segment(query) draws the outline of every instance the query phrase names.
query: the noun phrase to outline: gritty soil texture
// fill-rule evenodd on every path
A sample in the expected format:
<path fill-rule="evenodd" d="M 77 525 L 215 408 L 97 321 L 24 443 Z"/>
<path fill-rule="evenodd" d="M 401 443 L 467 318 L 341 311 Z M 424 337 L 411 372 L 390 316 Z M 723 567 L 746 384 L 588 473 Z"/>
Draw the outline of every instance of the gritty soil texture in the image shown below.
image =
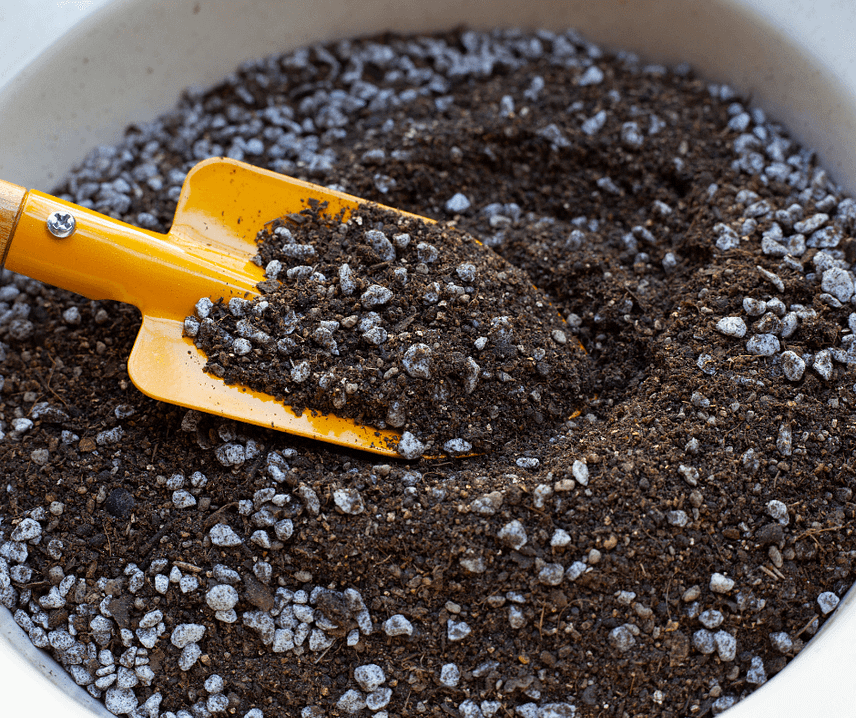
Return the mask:
<path fill-rule="evenodd" d="M 834 362 L 829 380 L 809 366 L 800 381 L 786 381 L 779 359 L 747 353 L 744 342 L 714 329 L 722 317 L 741 316 L 745 296 L 810 307 L 783 348 L 811 354 L 838 344 L 852 310 L 822 300 L 810 250 L 789 265 L 759 249 L 772 214 L 749 226 L 738 191 L 749 188 L 779 210 L 790 206 L 799 190 L 774 180 L 766 183 L 735 166 L 737 130 L 727 128 L 729 102 L 711 96 L 706 83 L 687 72 L 647 71 L 623 57 L 597 56 L 603 82 L 583 86 L 580 74 L 542 59 L 450 84 L 441 109 L 429 95 L 383 111 L 356 110 L 342 132 L 325 140 L 339 158 L 332 170 L 311 169 L 295 157 L 291 173 L 402 210 L 448 221 L 443 205 L 456 191 L 466 194 L 475 209 L 454 219 L 457 227 L 484 241 L 530 278 L 575 330 L 591 359 L 594 387 L 580 417 L 550 432 L 523 418 L 514 439 L 472 458 L 392 462 L 186 411 L 144 398 L 131 384 L 124 368 L 140 318 L 132 307 L 88 301 L 20 278 L 13 280 L 31 306 L 32 333 L 7 331 L 1 406 L 8 433 L 0 448 L 4 485 L 2 529 L 34 510 L 45 526 L 40 544 L 28 546 L 32 579 L 14 587 L 37 598 L 48 592 L 52 566 L 86 580 L 84 595 L 49 613 L 51 626 L 80 625 L 79 640 L 92 640 L 74 601 L 99 606 L 98 578 L 114 579 L 114 620 L 133 629 L 146 611 L 161 608 L 167 632 L 149 654 L 156 682 L 135 689 L 141 701 L 156 690 L 163 694 L 162 710 L 174 711 L 205 699 L 204 680 L 220 673 L 236 716 L 257 705 L 268 716 L 291 717 L 310 704 L 335 717 L 338 698 L 354 687 L 355 666 L 378 663 L 392 692 L 389 716 L 475 716 L 458 707 L 496 699 L 506 717 L 525 704 L 571 703 L 579 716 L 707 716 L 756 689 L 758 657 L 768 678 L 780 671 L 823 621 L 816 598 L 824 591 L 843 596 L 854 579 L 854 365 Z M 217 621 L 204 600 L 217 563 L 240 572 L 238 614 L 270 608 L 276 588 L 357 588 L 371 614 L 375 629 L 352 648 L 339 636 L 327 651 L 273 654 L 251 627 Z M 259 112 L 270 100 L 297 103 L 321 86 L 332 92 L 343 81 L 329 66 L 334 47 L 308 51 L 309 65 L 288 64 L 288 81 L 262 82 L 264 63 L 242 69 L 233 80 L 183 102 L 217 114 L 230 104 Z M 271 486 L 291 498 L 278 506 L 262 494 L 251 510 L 294 522 L 294 535 L 265 549 L 248 539 L 261 526 L 238 503 Z M 716 609 L 737 646 L 733 660 L 694 647 L 700 612 Z M 181 622 L 205 625 L 201 660 L 184 673 L 168 633 Z M 199 590 L 155 592 L 151 563 L 160 558 L 201 580 Z M 144 184 L 123 219 L 145 210 L 168 226 L 175 204 Z M 167 481 L 201 471 L 208 484 L 191 488 L 197 505 L 178 510 Z M 15 435 L 7 425 L 41 401 L 65 413 L 41 414 L 30 431 Z M 212 545 L 208 530 L 225 522 L 245 541 L 232 549 Z M 163 173 L 190 160 L 178 139 L 156 157 Z M 716 249 L 717 223 L 749 230 L 732 250 Z M 388 637 L 380 625 L 396 613 L 409 618 L 415 634 Z M 243 464 L 224 465 L 216 451 L 235 442 L 245 447 Z M 143 587 L 131 595 L 125 571 L 131 561 L 146 573 Z M 456 688 L 439 683 L 441 667 L 452 662 L 462 671 Z M 622 124 L 638 120 L 645 142 L 621 141 Z M 466 621 L 473 632 L 461 641 L 449 641 L 448 622 Z M 717 571 L 736 582 L 730 593 L 712 592 L 711 577 Z M 606 126 L 590 136 L 579 127 L 606 108 Z M 825 186 L 802 201 L 806 218 L 826 196 Z M 253 567 L 264 560 L 273 570 L 269 586 L 254 578 Z M 550 565 L 585 570 L 552 584 Z M 787 505 L 787 526 L 768 515 L 773 499 Z M 793 649 L 777 651 L 769 636 L 787 631 Z M 65 323 L 61 313 L 72 305 L 80 308 L 80 324 Z M 148 141 L 133 127 L 127 139 L 136 152 Z M 165 120 L 166 131 L 180 136 L 178 113 Z M 500 202 L 499 221 L 476 210 Z M 321 502 L 316 513 L 301 486 L 312 488 Z M 499 113 L 503 95 L 514 96 L 514 111 Z M 758 270 L 759 266 L 781 277 L 778 289 Z M 65 504 L 60 517 L 45 511 L 54 500 Z M 264 152 L 253 162 L 284 168 Z M 64 542 L 60 558 L 48 549 L 52 538 Z M 115 635 L 109 645 L 117 657 L 126 649 Z M 648 135 L 651 113 L 666 124 Z M 534 75 L 544 78 L 544 91 L 531 93 Z M 501 533 L 514 520 L 526 531 Z M 851 225 L 838 249 L 849 251 Z M 462 34 L 444 36 L 459 48 Z M 378 83 L 385 72 L 367 67 Z M 79 437 L 63 443 L 62 429 Z"/>
<path fill-rule="evenodd" d="M 272 395 L 296 409 L 343 415 L 383 430 L 387 425 L 413 434 L 426 449 L 445 447 L 453 453 L 497 450 L 507 443 L 524 423 L 555 430 L 590 395 L 589 361 L 579 342 L 568 336 L 564 320 L 526 275 L 470 236 L 445 223 L 431 225 L 417 218 L 366 205 L 342 218 L 328 216 L 323 207 L 313 207 L 269 224 L 259 235 L 260 259 L 278 275 L 259 284 L 264 296 L 249 303 L 217 304 L 193 340 L 208 358 L 206 369 L 231 384 L 240 384 Z M 235 351 L 234 336 L 247 337 L 243 354 Z"/>

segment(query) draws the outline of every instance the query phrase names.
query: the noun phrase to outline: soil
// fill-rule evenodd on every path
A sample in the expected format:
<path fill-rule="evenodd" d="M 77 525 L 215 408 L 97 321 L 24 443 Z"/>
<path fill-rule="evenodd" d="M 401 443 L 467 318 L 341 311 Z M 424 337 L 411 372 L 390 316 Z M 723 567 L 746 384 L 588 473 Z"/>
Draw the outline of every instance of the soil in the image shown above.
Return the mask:
<path fill-rule="evenodd" d="M 271 277 L 258 285 L 264 296 L 248 303 L 239 300 L 205 309 L 206 318 L 189 319 L 195 342 L 208 356 L 206 370 L 232 384 L 240 384 L 273 395 L 299 412 L 305 409 L 345 416 L 381 429 L 389 425 L 413 436 L 419 443 L 407 458 L 415 458 L 432 446 L 456 454 L 499 449 L 515 435 L 522 422 L 553 431 L 579 407 L 590 390 L 588 358 L 578 341 L 568 340 L 563 319 L 527 276 L 465 233 L 446 223 L 434 224 L 377 207 L 363 206 L 343 218 L 328 216 L 323 207 L 309 207 L 292 216 L 269 223 L 259 235 L 260 261 Z"/>
<path fill-rule="evenodd" d="M 358 666 L 378 665 L 385 675 L 372 705 L 394 716 L 706 716 L 720 712 L 786 667 L 853 582 L 855 447 L 853 335 L 856 327 L 844 277 L 853 259 L 853 205 L 782 129 L 684 68 L 645 67 L 630 55 L 606 55 L 575 36 L 455 33 L 433 39 L 378 38 L 319 47 L 247 65 L 210 91 L 188 93 L 176 111 L 151 126 L 130 128 L 120 152 L 100 148 L 58 191 L 124 219 L 164 229 L 173 215 L 170 170 L 184 171 L 207 150 L 225 151 L 237 131 L 260 134 L 269 107 L 295 107 L 277 122 L 321 129 L 299 150 L 279 151 L 270 142 L 251 161 L 400 209 L 454 222 L 524 272 L 562 315 L 591 358 L 594 388 L 579 417 L 544 432 L 524 420 L 513 440 L 470 458 L 392 462 L 194 413 L 147 399 L 134 389 L 124 368 L 140 318 L 129 306 L 92 302 L 20 277 L 6 277 L 2 406 L 6 435 L 0 450 L 4 483 L 0 553 L 12 567 L 2 601 L 20 618 L 74 632 L 84 658 L 63 646 L 52 651 L 92 686 L 98 640 L 118 659 L 141 640 L 135 632 L 146 615 L 164 633 L 144 655 L 155 677 L 132 688 L 131 705 L 160 695 L 160 711 L 217 709 L 223 695 L 230 715 L 344 716 L 377 687 Z M 444 73 L 445 85 L 392 102 L 346 108 L 348 122 L 323 124 L 337 90 L 357 91 L 350 72 L 360 51 L 380 59 L 360 65 L 365 81 L 402 94 L 406 78 L 428 68 Z M 285 631 L 304 599 L 309 592 L 318 633 L 304 645 L 272 651 L 266 615 Z M 182 671 L 173 631 L 183 623 L 205 626 L 197 661 Z M 239 591 L 236 622 L 222 621 L 206 601 L 209 588 L 232 581 Z M 428 52 L 440 44 L 468 60 L 466 72 Z M 9 541 L 29 517 L 42 527 L 35 538 Z M 460 191 L 473 207 L 454 216 L 445 203 Z M 485 46 L 512 48 L 482 72 Z M 99 634 L 90 621 L 101 612 L 113 631 Z M 114 199 L 123 171 L 129 202 Z M 388 54 L 411 58 L 392 70 Z M 65 585 L 65 601 L 44 599 Z M 157 174 L 132 174 L 148 162 Z"/>

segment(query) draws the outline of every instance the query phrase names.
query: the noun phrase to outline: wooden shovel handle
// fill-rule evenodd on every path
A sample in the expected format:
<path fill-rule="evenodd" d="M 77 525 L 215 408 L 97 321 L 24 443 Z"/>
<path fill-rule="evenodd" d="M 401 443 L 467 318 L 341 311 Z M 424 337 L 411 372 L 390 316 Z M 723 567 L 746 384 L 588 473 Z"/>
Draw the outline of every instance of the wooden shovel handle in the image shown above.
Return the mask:
<path fill-rule="evenodd" d="M 24 200 L 27 190 L 17 185 L 0 180 L 0 269 L 3 266 L 12 236 L 24 205 Z"/>

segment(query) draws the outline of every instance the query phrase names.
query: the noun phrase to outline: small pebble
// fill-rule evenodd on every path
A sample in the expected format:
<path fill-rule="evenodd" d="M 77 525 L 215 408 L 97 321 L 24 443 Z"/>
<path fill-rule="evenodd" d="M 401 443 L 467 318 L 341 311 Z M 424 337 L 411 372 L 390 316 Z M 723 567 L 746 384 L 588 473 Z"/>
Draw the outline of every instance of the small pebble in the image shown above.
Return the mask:
<path fill-rule="evenodd" d="M 341 265 L 338 272 L 339 280 L 339 287 L 342 294 L 346 296 L 351 296 L 357 288 L 356 282 L 353 277 L 353 274 L 350 265 L 346 263 Z"/>
<path fill-rule="evenodd" d="M 214 694 L 209 696 L 206 702 L 205 707 L 210 714 L 226 712 L 230 704 L 229 698 L 222 694 Z"/>
<path fill-rule="evenodd" d="M 153 627 L 160 623 L 163 618 L 163 613 L 159 610 L 154 610 L 144 615 L 139 622 L 139 627 L 144 629 Z"/>
<path fill-rule="evenodd" d="M 781 353 L 781 357 L 782 369 L 785 376 L 789 381 L 795 382 L 801 380 L 804 374 L 806 366 L 805 361 L 793 351 L 789 350 Z"/>
<path fill-rule="evenodd" d="M 290 375 L 292 380 L 296 383 L 303 383 L 309 378 L 311 371 L 308 361 L 303 361 L 296 364 L 291 368 Z"/>
<path fill-rule="evenodd" d="M 157 574 L 154 579 L 154 583 L 155 589 L 158 593 L 162 594 L 166 594 L 169 586 L 169 577 L 163 574 Z"/>
<path fill-rule="evenodd" d="M 550 586 L 557 586 L 563 581 L 565 569 L 561 564 L 552 563 L 548 563 L 538 572 L 538 579 L 540 583 Z"/>
<path fill-rule="evenodd" d="M 393 261 L 396 257 L 396 251 L 392 244 L 383 232 L 376 230 L 370 230 L 365 233 L 365 236 L 372 248 L 382 262 L 388 262 Z"/>
<path fill-rule="evenodd" d="M 465 556 L 460 559 L 461 566 L 471 573 L 480 574 L 485 572 L 487 567 L 483 558 L 479 556 L 475 557 L 471 557 Z"/>
<path fill-rule="evenodd" d="M 839 302 L 844 303 L 849 302 L 854 293 L 854 286 L 852 274 L 845 270 L 837 267 L 833 267 L 823 271 L 821 286 L 822 290 L 834 296 Z"/>
<path fill-rule="evenodd" d="M 222 692 L 224 688 L 224 682 L 222 677 L 217 674 L 212 674 L 204 683 L 205 690 L 209 693 L 213 694 Z"/>
<path fill-rule="evenodd" d="M 240 466 L 246 459 L 245 447 L 241 444 L 236 442 L 228 442 L 215 449 L 215 455 L 221 465 L 226 466 Z"/>
<path fill-rule="evenodd" d="M 470 510 L 483 515 L 494 515 L 501 507 L 503 503 L 503 494 L 498 491 L 494 491 L 477 498 L 470 505 Z"/>
<path fill-rule="evenodd" d="M 455 193 L 445 204 L 445 210 L 451 214 L 459 214 L 464 212 L 470 208 L 471 204 L 470 200 L 463 193 Z"/>
<path fill-rule="evenodd" d="M 824 380 L 829 381 L 832 379 L 833 370 L 832 357 L 829 350 L 824 349 L 816 353 L 814 359 L 813 368 Z"/>
<path fill-rule="evenodd" d="M 790 653 L 793 647 L 793 641 L 787 632 L 775 632 L 770 634 L 770 640 L 774 649 L 781 653 L 786 655 Z"/>
<path fill-rule="evenodd" d="M 734 660 L 736 656 L 737 646 L 737 641 L 733 636 L 725 631 L 721 630 L 716 632 L 713 637 L 718 656 L 724 662 L 729 662 Z"/>
<path fill-rule="evenodd" d="M 701 591 L 700 586 L 694 585 L 685 591 L 682 596 L 682 600 L 687 603 L 697 600 L 701 596 Z"/>
<path fill-rule="evenodd" d="M 31 518 L 23 518 L 11 533 L 10 537 L 12 541 L 17 541 L 21 542 L 30 541 L 37 541 L 42 536 L 42 527 L 38 522 Z"/>
<path fill-rule="evenodd" d="M 133 690 L 129 688 L 110 688 L 105 695 L 105 705 L 108 710 L 115 715 L 130 714 L 136 709 L 139 703 Z"/>
<path fill-rule="evenodd" d="M 235 354 L 239 356 L 243 356 L 249 354 L 252 350 L 252 345 L 249 340 L 242 338 L 238 338 L 233 341 L 232 349 Z"/>
<path fill-rule="evenodd" d="M 751 354 L 763 356 L 772 356 L 780 351 L 780 343 L 778 337 L 772 334 L 755 334 L 746 342 L 746 350 Z"/>
<path fill-rule="evenodd" d="M 715 593 L 726 594 L 733 590 L 735 584 L 734 580 L 728 578 L 720 573 L 716 572 L 711 575 L 710 582 L 710 590 Z"/>
<path fill-rule="evenodd" d="M 767 310 L 767 304 L 764 300 L 760 300 L 746 296 L 743 301 L 743 308 L 746 313 L 751 316 L 762 316 Z"/>
<path fill-rule="evenodd" d="M 224 547 L 233 547 L 241 544 L 242 540 L 228 524 L 218 523 L 210 529 L 209 534 L 212 543 L 217 546 Z"/>
<path fill-rule="evenodd" d="M 455 688 L 459 683 L 461 676 L 460 670 L 456 664 L 452 663 L 447 663 L 442 666 L 439 679 L 441 684 L 449 688 Z"/>
<path fill-rule="evenodd" d="M 823 592 L 817 597 L 817 602 L 823 615 L 827 615 L 833 611 L 838 605 L 840 601 L 839 597 L 834 592 Z"/>
<path fill-rule="evenodd" d="M 402 364 L 408 375 L 414 378 L 430 379 L 432 375 L 431 371 L 432 351 L 426 344 L 418 343 L 409 347 L 404 353 L 402 357 Z"/>
<path fill-rule="evenodd" d="M 374 284 L 369 287 L 361 296 L 362 305 L 367 308 L 370 308 L 383 305 L 389 302 L 394 295 L 392 291 L 380 285 Z"/>
<path fill-rule="evenodd" d="M 698 619 L 706 629 L 715 629 L 722 624 L 724 620 L 722 613 L 717 610 L 712 609 L 702 612 L 698 617 Z"/>
<path fill-rule="evenodd" d="M 761 685 L 767 681 L 767 679 L 763 659 L 757 656 L 753 656 L 750 662 L 750 667 L 747 671 L 746 676 L 746 682 L 755 685 Z"/>
<path fill-rule="evenodd" d="M 349 714 L 353 714 L 357 713 L 366 707 L 365 697 L 362 693 L 353 689 L 349 689 L 337 701 L 336 706 L 339 710 Z"/>
<path fill-rule="evenodd" d="M 203 637 L 206 630 L 205 626 L 197 624 L 180 624 L 174 628 L 170 638 L 172 644 L 178 648 L 185 648 L 188 644 L 198 642 Z"/>
<path fill-rule="evenodd" d="M 462 621 L 456 621 L 450 618 L 447 622 L 447 636 L 449 641 L 453 642 L 457 642 L 462 640 L 469 636 L 472 630 L 466 622 Z"/>
<path fill-rule="evenodd" d="M 351 515 L 356 515 L 363 512 L 364 506 L 362 498 L 358 490 L 350 488 L 351 489 L 338 489 L 333 492 L 333 496 L 334 502 L 339 510 L 343 513 Z"/>
<path fill-rule="evenodd" d="M 285 541 L 289 539 L 293 534 L 294 529 L 292 519 L 282 519 L 273 526 L 278 540 Z"/>
<path fill-rule="evenodd" d="M 473 282 L 476 277 L 476 267 L 471 263 L 463 263 L 456 268 L 456 273 L 461 280 L 468 284 Z"/>
<path fill-rule="evenodd" d="M 574 461 L 572 468 L 572 473 L 576 481 L 583 486 L 587 486 L 589 481 L 589 471 L 585 462 L 578 459 Z"/>
<path fill-rule="evenodd" d="M 526 617 L 522 610 L 517 606 L 510 606 L 508 612 L 508 617 L 510 628 L 517 630 L 524 626 L 526 622 Z"/>
<path fill-rule="evenodd" d="M 792 453 L 792 431 L 789 423 L 782 423 L 779 428 L 776 444 L 777 449 L 782 456 L 790 456 Z"/>
<path fill-rule="evenodd" d="M 504 527 L 498 532 L 497 537 L 504 543 L 508 545 L 513 549 L 518 550 L 524 546 L 528 540 L 524 526 L 519 520 L 514 520 L 502 526 Z"/>
<path fill-rule="evenodd" d="M 619 652 L 624 653 L 631 649 L 635 644 L 636 640 L 628 624 L 623 624 L 611 630 L 608 636 L 609 644 Z"/>
<path fill-rule="evenodd" d="M 678 471 L 689 485 L 696 486 L 700 476 L 699 471 L 695 467 L 679 464 Z"/>
<path fill-rule="evenodd" d="M 459 455 L 469 453 L 472 449 L 472 444 L 460 438 L 456 438 L 448 441 L 442 446 L 445 453 L 452 455 Z"/>
<path fill-rule="evenodd" d="M 65 310 L 62 314 L 63 320 L 68 324 L 72 325 L 76 325 L 80 324 L 81 320 L 81 315 L 79 310 L 76 306 L 72 306 Z"/>
<path fill-rule="evenodd" d="M 564 547 L 571 543 L 571 537 L 569 533 L 563 529 L 558 528 L 554 532 L 550 542 L 552 547 Z"/>
<path fill-rule="evenodd" d="M 231 586 L 227 584 L 221 584 L 211 588 L 206 594 L 206 601 L 209 607 L 216 611 L 227 611 L 233 608 L 237 603 L 239 599 L 238 592 Z"/>
<path fill-rule="evenodd" d="M 410 460 L 419 458 L 427 449 L 427 445 L 420 441 L 410 432 L 404 432 L 397 448 L 398 453 L 404 458 Z"/>
<path fill-rule="evenodd" d="M 191 508 L 197 505 L 197 501 L 195 497 L 185 490 L 178 490 L 173 493 L 172 497 L 172 501 L 175 507 L 181 509 Z"/>
<path fill-rule="evenodd" d="M 705 655 L 713 653 L 716 649 L 716 645 L 714 639 L 714 634 L 706 629 L 700 629 L 693 634 L 692 642 L 694 647 L 700 652 Z"/>
<path fill-rule="evenodd" d="M 667 521 L 672 525 L 680 528 L 686 526 L 689 520 L 687 514 L 682 510 L 675 510 L 667 512 L 666 517 Z"/>
<path fill-rule="evenodd" d="M 782 279 L 776 274 L 767 270 L 759 266 L 755 266 L 759 274 L 776 288 L 780 293 L 784 293 L 785 289 Z"/>
<path fill-rule="evenodd" d="M 767 514 L 778 521 L 781 525 L 786 526 L 788 525 L 790 520 L 789 518 L 787 505 L 779 500 L 772 500 L 767 503 L 766 508 Z"/>
<path fill-rule="evenodd" d="M 747 329 L 744 320 L 738 317 L 725 317 L 717 323 L 716 328 L 719 332 L 727 336 L 738 338 L 742 338 L 745 336 Z"/>
<path fill-rule="evenodd" d="M 439 252 L 435 246 L 425 242 L 419 242 L 417 245 L 417 257 L 420 263 L 430 264 L 436 261 L 439 256 Z"/>
<path fill-rule="evenodd" d="M 565 576 L 568 580 L 573 582 L 587 570 L 587 565 L 581 561 L 576 561 L 567 568 Z"/>
<path fill-rule="evenodd" d="M 606 123 L 607 117 L 607 113 L 605 110 L 601 110 L 593 116 L 585 120 L 581 125 L 582 132 L 589 136 L 593 136 L 600 132 Z"/>
<path fill-rule="evenodd" d="M 249 628 L 256 630 L 262 643 L 267 646 L 271 645 L 273 641 L 276 628 L 272 617 L 266 611 L 251 611 L 242 614 L 242 623 Z M 306 635 L 309 632 L 307 626 Z"/>
<path fill-rule="evenodd" d="M 577 82 L 580 87 L 599 84 L 603 81 L 605 76 L 603 71 L 597 65 L 590 65 L 581 76 Z"/>
<path fill-rule="evenodd" d="M 644 142 L 644 136 L 640 130 L 638 122 L 626 122 L 622 124 L 620 134 L 622 143 L 629 148 L 634 149 L 641 147 Z"/>
<path fill-rule="evenodd" d="M 354 669 L 354 678 L 363 690 L 368 693 L 375 691 L 386 679 L 384 672 L 381 667 L 376 664 L 371 663 L 362 665 Z"/>
<path fill-rule="evenodd" d="M 388 705 L 392 697 L 392 689 L 388 687 L 382 687 L 366 696 L 366 707 L 373 711 L 379 711 L 374 714 L 375 718 L 389 718 L 387 711 L 378 710 Z"/>
<path fill-rule="evenodd" d="M 412 636 L 414 632 L 414 628 L 410 621 L 400 614 L 397 614 L 392 616 L 383 623 L 383 630 L 387 636 L 397 636 L 401 635 Z"/>

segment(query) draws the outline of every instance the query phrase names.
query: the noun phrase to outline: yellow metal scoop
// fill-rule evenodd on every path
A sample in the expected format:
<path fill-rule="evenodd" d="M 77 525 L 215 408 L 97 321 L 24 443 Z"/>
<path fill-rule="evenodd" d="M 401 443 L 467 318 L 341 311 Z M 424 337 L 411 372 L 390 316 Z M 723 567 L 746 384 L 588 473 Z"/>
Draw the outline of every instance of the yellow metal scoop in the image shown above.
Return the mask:
<path fill-rule="evenodd" d="M 202 161 L 191 170 L 184 183 L 171 231 L 165 235 L 138 228 L 34 190 L 0 181 L 0 260 L 8 269 L 96 300 L 116 300 L 134 305 L 142 312 L 142 324 L 127 364 L 130 377 L 139 390 L 154 399 L 306 437 L 395 457 L 400 434 L 373 429 L 341 417 L 304 412 L 301 417 L 269 396 L 243 387 L 231 386 L 203 371 L 206 359 L 189 338 L 182 336 L 183 321 L 201 296 L 215 300 L 259 295 L 256 284 L 264 280 L 263 270 L 249 260 L 257 251 L 255 236 L 267 220 L 304 209 L 306 200 L 326 201 L 332 214 L 357 208 L 360 199 L 225 158 Z"/>

